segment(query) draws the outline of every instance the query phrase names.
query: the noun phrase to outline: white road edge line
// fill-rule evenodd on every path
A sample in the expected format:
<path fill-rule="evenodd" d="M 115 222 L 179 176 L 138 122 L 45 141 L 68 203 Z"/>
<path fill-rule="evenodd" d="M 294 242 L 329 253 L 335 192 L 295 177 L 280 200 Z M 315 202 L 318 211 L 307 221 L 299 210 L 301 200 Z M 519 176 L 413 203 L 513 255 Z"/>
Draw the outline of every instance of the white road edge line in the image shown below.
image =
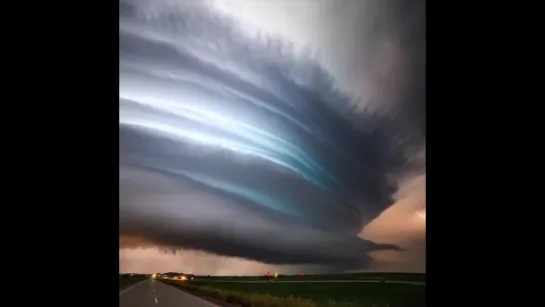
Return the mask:
<path fill-rule="evenodd" d="M 143 280 L 143 281 L 137 283 L 119 292 L 119 296 L 120 296 L 130 290 L 143 283 L 144 282 L 148 281 L 147 280 Z"/>
<path fill-rule="evenodd" d="M 210 306 L 217 307 L 221 307 L 221 306 L 210 302 L 195 295 L 194 295 L 182 290 L 179 288 L 169 285 L 163 283 L 163 285 L 168 286 L 166 287 L 171 287 L 178 290 L 179 291 L 181 291 L 187 295 L 192 296 L 192 297 L 197 299 L 203 302 L 204 303 L 208 304 Z"/>

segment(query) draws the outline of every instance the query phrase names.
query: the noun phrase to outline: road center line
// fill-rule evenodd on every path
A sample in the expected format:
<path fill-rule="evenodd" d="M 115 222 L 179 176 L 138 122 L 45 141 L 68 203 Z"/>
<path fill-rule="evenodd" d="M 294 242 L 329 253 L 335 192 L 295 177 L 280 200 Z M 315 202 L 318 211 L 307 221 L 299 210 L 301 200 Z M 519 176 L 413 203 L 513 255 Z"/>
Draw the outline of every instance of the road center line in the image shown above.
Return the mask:
<path fill-rule="evenodd" d="M 156 296 L 155 299 L 155 303 L 158 303 L 158 300 Z"/>

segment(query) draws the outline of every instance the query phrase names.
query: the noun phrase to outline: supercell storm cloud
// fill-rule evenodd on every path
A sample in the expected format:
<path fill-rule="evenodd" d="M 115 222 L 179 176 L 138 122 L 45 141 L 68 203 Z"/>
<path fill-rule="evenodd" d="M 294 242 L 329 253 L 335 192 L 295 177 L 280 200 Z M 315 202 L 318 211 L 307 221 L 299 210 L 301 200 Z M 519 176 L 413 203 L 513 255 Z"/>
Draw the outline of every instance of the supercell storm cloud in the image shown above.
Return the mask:
<path fill-rule="evenodd" d="M 122 236 L 132 236 L 162 246 L 197 250 L 277 264 L 319 264 L 347 268 L 362 268 L 369 263 L 369 251 L 398 248 L 385 242 L 376 243 L 356 237 L 362 228 L 393 203 L 392 196 L 396 188 L 389 175 L 407 165 L 407 137 L 400 134 L 394 117 L 378 116 L 376 112 L 358 112 L 356 125 L 351 111 L 355 98 L 352 94 L 338 89 L 335 78 L 313 57 L 296 51 L 287 41 L 264 35 L 255 38 L 245 34 L 235 20 L 212 9 L 199 1 L 180 1 L 122 0 L 120 7 L 120 230 Z"/>

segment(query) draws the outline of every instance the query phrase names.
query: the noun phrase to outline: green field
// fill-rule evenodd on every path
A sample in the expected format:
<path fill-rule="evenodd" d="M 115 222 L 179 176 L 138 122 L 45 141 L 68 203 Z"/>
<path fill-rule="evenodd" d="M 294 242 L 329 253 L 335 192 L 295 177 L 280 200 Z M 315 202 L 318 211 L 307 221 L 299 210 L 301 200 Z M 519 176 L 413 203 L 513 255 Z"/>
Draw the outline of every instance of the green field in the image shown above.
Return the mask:
<path fill-rule="evenodd" d="M 310 281 L 317 280 L 378 280 L 395 281 L 426 282 L 426 273 L 380 273 L 354 273 L 318 275 L 306 274 L 304 276 L 298 275 L 279 275 L 277 280 L 306 280 Z M 274 279 L 274 277 L 272 276 L 261 275 L 263 276 L 195 276 L 196 279 L 203 280 L 261 280 Z"/>
<path fill-rule="evenodd" d="M 149 277 L 147 276 L 149 275 L 139 274 L 119 274 L 119 286 L 120 290 L 126 288 L 135 283 L 143 280 Z"/>
<path fill-rule="evenodd" d="M 223 296 L 222 299 L 231 298 L 231 303 L 242 303 L 237 297 L 248 295 L 261 296 L 261 299 L 254 299 L 255 303 L 241 304 L 242 306 L 251 307 L 286 306 L 351 306 L 365 306 L 414 307 L 425 307 L 425 285 L 417 285 L 386 283 L 326 282 L 305 282 L 293 283 L 271 282 L 258 282 L 254 283 L 244 282 L 224 282 L 202 281 L 179 282 L 178 281 L 163 281 L 169 284 L 210 295 L 214 297 Z M 303 299 L 302 301 L 289 304 L 280 300 L 272 300 L 272 298 L 288 299 L 289 297 Z M 267 300 L 275 302 L 269 304 Z M 215 289 L 219 291 L 210 291 Z"/>

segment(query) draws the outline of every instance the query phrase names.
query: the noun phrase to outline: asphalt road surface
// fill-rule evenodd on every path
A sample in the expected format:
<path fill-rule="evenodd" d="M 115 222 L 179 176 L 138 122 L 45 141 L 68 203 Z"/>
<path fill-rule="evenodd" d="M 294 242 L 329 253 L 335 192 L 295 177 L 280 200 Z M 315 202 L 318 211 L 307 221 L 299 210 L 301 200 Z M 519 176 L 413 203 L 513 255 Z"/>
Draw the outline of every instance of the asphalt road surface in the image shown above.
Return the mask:
<path fill-rule="evenodd" d="M 138 283 L 127 288 L 120 292 L 119 299 L 119 307 L 217 307 L 218 305 L 211 303 L 158 281 L 150 279 Z"/>

